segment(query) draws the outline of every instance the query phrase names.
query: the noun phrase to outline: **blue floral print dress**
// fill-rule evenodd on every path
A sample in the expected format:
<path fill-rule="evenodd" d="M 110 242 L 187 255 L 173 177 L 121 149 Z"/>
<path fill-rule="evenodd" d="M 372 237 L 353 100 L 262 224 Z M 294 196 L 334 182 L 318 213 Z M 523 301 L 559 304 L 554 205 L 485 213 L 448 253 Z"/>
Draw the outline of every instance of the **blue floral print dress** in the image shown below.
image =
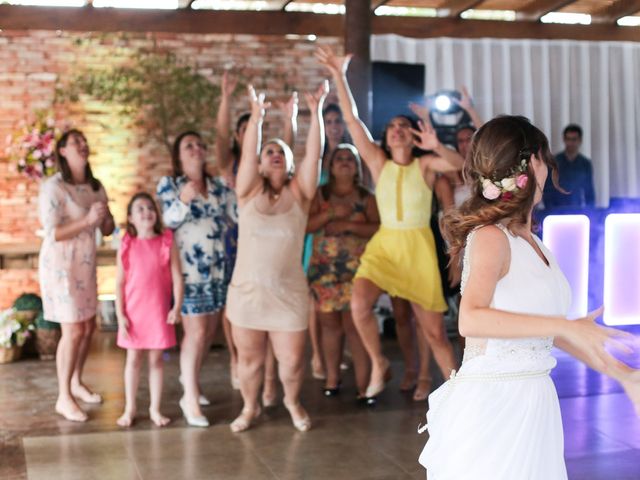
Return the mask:
<path fill-rule="evenodd" d="M 219 178 L 207 176 L 207 199 L 199 195 L 188 204 L 184 204 L 179 198 L 180 193 L 189 180 L 184 176 L 175 177 L 165 176 L 160 179 L 157 188 L 157 194 L 161 204 L 163 221 L 166 226 L 174 231 L 176 244 L 179 249 L 184 280 L 184 299 L 181 311 L 186 315 L 196 315 L 216 312 L 222 309 L 225 304 L 228 283 L 225 271 L 225 238 L 230 205 L 228 201 L 229 190 Z"/>

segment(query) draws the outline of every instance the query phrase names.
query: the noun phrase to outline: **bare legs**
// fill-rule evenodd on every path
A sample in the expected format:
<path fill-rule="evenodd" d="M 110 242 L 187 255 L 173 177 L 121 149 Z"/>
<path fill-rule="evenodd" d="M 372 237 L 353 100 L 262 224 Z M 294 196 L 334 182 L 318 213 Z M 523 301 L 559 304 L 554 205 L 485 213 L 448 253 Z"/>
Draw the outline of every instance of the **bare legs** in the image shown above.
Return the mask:
<path fill-rule="evenodd" d="M 190 416 L 195 417 L 203 417 L 199 404 L 200 390 L 198 381 L 199 373 L 205 355 L 205 351 L 215 333 L 220 317 L 220 311 L 214 314 L 200 315 L 185 315 L 183 318 L 184 337 L 182 341 L 180 355 L 180 368 L 184 392 L 183 400 L 185 409 L 188 410 Z"/>
<path fill-rule="evenodd" d="M 306 339 L 306 330 L 294 332 L 269 332 L 274 354 L 278 363 L 278 370 L 280 379 L 283 385 L 284 393 L 284 405 L 289 411 L 295 428 L 301 431 L 305 431 L 309 430 L 311 426 L 311 422 L 307 413 L 301 405 L 299 401 L 299 395 L 303 380 L 304 366 L 304 350 Z"/>
<path fill-rule="evenodd" d="M 397 337 L 404 361 L 405 371 L 400 386 L 400 391 L 409 391 L 415 386 L 418 375 L 417 370 L 417 353 L 416 330 L 411 317 L 411 307 L 409 301 L 396 297 L 391 297 Z"/>
<path fill-rule="evenodd" d="M 238 358 L 237 354 L 237 350 L 233 341 L 231 329 L 231 323 L 223 312 L 222 322 L 225 338 L 229 352 L 230 360 L 230 377 L 231 385 L 234 390 L 239 390 L 239 383 L 237 369 Z"/>
<path fill-rule="evenodd" d="M 91 319 L 84 322 L 70 323 L 61 323 L 61 338 L 57 348 L 56 364 L 59 392 L 55 407 L 55 411 L 67 419 L 71 421 L 83 422 L 87 420 L 87 415 L 78 405 L 72 393 L 71 383 L 78 365 L 80 357 L 79 353 L 81 345 L 89 330 L 89 335 L 94 331 L 86 326 L 95 319 Z M 79 383 L 81 376 L 79 372 L 75 377 Z"/>
<path fill-rule="evenodd" d="M 125 383 L 125 409 L 123 414 L 117 421 L 118 426 L 127 427 L 133 424 L 137 410 L 136 403 L 136 396 L 139 383 L 140 371 L 145 350 L 128 349 L 124 375 Z M 162 350 L 148 350 L 149 379 L 150 401 L 149 413 L 150 418 L 157 426 L 161 427 L 166 425 L 171 421 L 160 413 L 160 409 L 163 381 L 163 369 Z"/>
<path fill-rule="evenodd" d="M 240 432 L 248 429 L 253 421 L 260 413 L 260 407 L 258 403 L 258 399 L 263 377 L 263 372 L 268 340 L 267 332 L 250 329 L 232 325 L 232 337 L 238 353 L 238 376 L 244 404 L 241 414 L 231 423 L 230 427 L 233 432 Z"/>
<path fill-rule="evenodd" d="M 336 312 L 327 313 L 317 312 L 317 316 L 322 328 L 322 336 L 321 341 L 322 353 L 325 360 L 327 378 L 325 385 L 326 389 L 337 389 L 340 379 L 340 364 L 343 347 L 343 336 L 346 336 L 353 360 L 357 388 L 359 396 L 364 396 L 369 379 L 369 358 L 362 342 L 355 328 L 350 311 Z"/>
<path fill-rule="evenodd" d="M 362 278 L 357 278 L 354 282 L 351 301 L 351 310 L 355 326 L 371 361 L 371 377 L 367 388 L 366 395 L 372 397 L 383 391 L 385 380 L 385 376 L 389 367 L 389 362 L 383 355 L 381 349 L 381 345 L 377 321 L 372 312 L 373 306 L 382 292 L 382 290 L 369 280 Z"/>
<path fill-rule="evenodd" d="M 276 360 L 271 343 L 267 341 L 267 346 L 265 354 L 264 382 L 263 386 L 262 401 L 264 407 L 271 407 L 276 405 L 277 401 L 277 381 Z"/>
<path fill-rule="evenodd" d="M 84 326 L 82 335 L 79 342 L 75 368 L 71 378 L 71 391 L 74 397 L 86 403 L 95 404 L 101 403 L 102 399 L 100 395 L 91 391 L 82 381 L 82 375 L 84 366 L 89 352 L 92 336 L 96 326 L 95 317 L 93 317 L 82 323 Z"/>
<path fill-rule="evenodd" d="M 313 378 L 320 380 L 326 379 L 326 367 L 325 363 L 326 359 L 323 358 L 321 345 L 322 339 L 322 325 L 317 317 L 315 309 L 315 303 L 312 298 L 309 303 L 309 335 L 311 343 L 312 352 L 311 365 Z"/>
<path fill-rule="evenodd" d="M 238 350 L 238 372 L 240 383 L 240 388 L 244 403 L 243 409 L 239 417 L 234 420 L 230 426 L 232 431 L 239 432 L 248 429 L 253 421 L 260 413 L 258 397 L 262 383 L 268 340 L 270 340 L 278 366 L 279 376 L 284 388 L 285 395 L 284 402 L 291 415 L 294 426 L 300 430 L 308 429 L 311 425 L 307 414 L 299 402 L 299 394 L 303 379 L 304 363 L 304 347 L 306 339 L 306 331 L 294 332 L 267 332 L 244 328 L 233 325 L 232 330 L 233 339 Z"/>
<path fill-rule="evenodd" d="M 433 352 L 434 357 L 446 381 L 450 377 L 451 371 L 457 367 L 457 362 L 456 362 L 452 346 L 447 337 L 445 331 L 442 313 L 425 310 L 416 303 L 412 303 L 412 307 L 417 320 L 418 326 L 421 330 Z"/>

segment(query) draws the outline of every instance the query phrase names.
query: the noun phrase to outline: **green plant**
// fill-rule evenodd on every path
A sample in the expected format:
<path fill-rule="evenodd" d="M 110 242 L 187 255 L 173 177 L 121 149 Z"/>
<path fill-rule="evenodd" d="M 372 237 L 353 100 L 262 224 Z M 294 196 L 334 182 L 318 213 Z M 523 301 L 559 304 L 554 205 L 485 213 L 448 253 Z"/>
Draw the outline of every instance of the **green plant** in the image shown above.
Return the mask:
<path fill-rule="evenodd" d="M 24 293 L 17 298 L 14 302 L 13 307 L 16 311 L 42 311 L 42 302 L 41 298 L 37 295 L 33 293 Z"/>
<path fill-rule="evenodd" d="M 116 106 L 121 114 L 130 119 L 134 125 L 142 130 L 149 140 L 154 140 L 164 145 L 170 155 L 173 138 L 184 130 L 198 130 L 210 141 L 214 135 L 215 112 L 220 94 L 220 87 L 213 84 L 192 66 L 178 59 L 175 54 L 142 50 L 136 52 L 121 66 L 81 71 L 68 83 L 57 88 L 56 101 L 77 101 L 81 95 L 87 95 L 97 100 Z"/>

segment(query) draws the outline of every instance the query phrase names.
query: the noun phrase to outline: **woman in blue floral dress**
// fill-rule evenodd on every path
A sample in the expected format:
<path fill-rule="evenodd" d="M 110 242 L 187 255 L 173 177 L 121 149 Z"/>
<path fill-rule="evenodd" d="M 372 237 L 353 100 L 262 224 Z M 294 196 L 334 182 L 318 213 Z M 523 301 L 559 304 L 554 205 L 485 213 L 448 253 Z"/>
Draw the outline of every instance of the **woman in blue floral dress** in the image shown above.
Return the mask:
<path fill-rule="evenodd" d="M 174 144 L 172 159 L 174 175 L 160 178 L 156 193 L 161 201 L 164 223 L 173 230 L 180 254 L 185 285 L 184 300 L 182 307 L 184 337 L 182 341 L 180 357 L 181 376 L 185 393 L 180 402 L 180 406 L 188 423 L 194 426 L 209 426 L 208 421 L 199 407 L 210 402 L 201 394 L 198 382 L 198 374 L 207 347 L 207 339 L 212 337 L 220 321 L 221 312 L 225 303 L 227 284 L 225 277 L 225 252 L 224 239 L 228 206 L 229 190 L 219 178 L 209 176 L 205 169 L 206 146 L 198 133 L 189 131 L 179 135 Z"/>

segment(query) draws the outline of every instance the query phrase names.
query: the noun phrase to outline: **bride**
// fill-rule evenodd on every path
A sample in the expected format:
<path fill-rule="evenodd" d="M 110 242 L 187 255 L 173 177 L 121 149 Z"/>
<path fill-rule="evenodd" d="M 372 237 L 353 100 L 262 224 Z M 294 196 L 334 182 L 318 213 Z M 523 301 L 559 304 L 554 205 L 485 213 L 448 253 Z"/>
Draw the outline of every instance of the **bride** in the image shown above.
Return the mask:
<path fill-rule="evenodd" d="M 544 134 L 523 117 L 501 116 L 487 123 L 475 134 L 465 168 L 465 177 L 472 186 L 472 196 L 445 220 L 447 233 L 454 254 L 465 251 L 459 321 L 460 334 L 468 338 L 460 371 L 430 396 L 427 423 L 429 438 L 419 460 L 426 469 L 429 480 L 500 479 L 562 480 L 567 478 L 563 454 L 563 431 L 557 394 L 549 373 L 556 363 L 550 352 L 554 344 L 593 368 L 618 380 L 632 399 L 640 416 L 640 372 L 618 361 L 605 350 L 605 344 L 630 352 L 625 332 L 599 326 L 594 321 L 602 312 L 602 308 L 574 321 L 565 320 L 571 299 L 570 287 L 552 255 L 531 231 L 531 213 L 534 205 L 540 201 L 549 167 L 557 187 L 557 169 Z"/>

